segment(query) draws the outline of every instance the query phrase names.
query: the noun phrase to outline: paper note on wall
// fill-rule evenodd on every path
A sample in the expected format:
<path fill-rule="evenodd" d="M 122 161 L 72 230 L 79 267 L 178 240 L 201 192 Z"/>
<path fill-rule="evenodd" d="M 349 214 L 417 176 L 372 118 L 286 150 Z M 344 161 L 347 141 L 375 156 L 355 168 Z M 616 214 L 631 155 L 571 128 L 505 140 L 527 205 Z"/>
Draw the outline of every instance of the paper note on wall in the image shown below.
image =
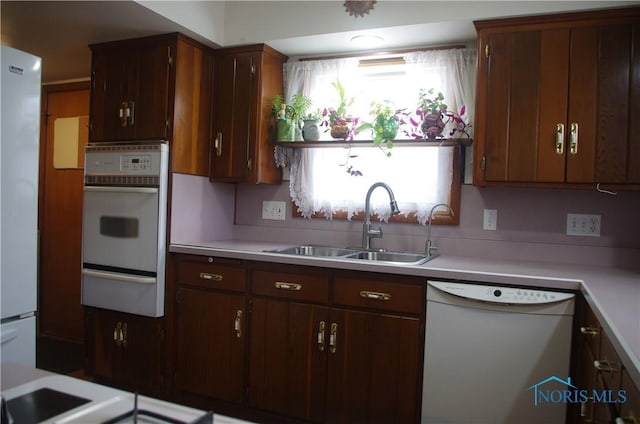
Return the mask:
<path fill-rule="evenodd" d="M 84 146 L 86 146 L 88 139 L 88 116 L 57 118 L 54 123 L 54 141 L 53 164 L 55 169 L 74 169 L 83 168 L 84 154 Z"/>

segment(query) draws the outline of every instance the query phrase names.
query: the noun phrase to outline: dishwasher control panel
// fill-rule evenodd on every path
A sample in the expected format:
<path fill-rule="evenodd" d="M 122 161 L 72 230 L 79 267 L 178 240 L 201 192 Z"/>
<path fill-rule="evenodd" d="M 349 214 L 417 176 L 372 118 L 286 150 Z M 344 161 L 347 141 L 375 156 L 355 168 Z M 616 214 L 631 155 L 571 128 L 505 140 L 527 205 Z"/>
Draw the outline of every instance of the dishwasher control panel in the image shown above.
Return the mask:
<path fill-rule="evenodd" d="M 429 280 L 428 284 L 450 294 L 474 300 L 497 303 L 512 304 L 541 304 L 557 302 L 573 298 L 573 294 L 567 293 L 534 289 L 519 287 L 508 287 L 484 285 L 480 285 L 476 283 L 467 283 L 436 281 Z"/>

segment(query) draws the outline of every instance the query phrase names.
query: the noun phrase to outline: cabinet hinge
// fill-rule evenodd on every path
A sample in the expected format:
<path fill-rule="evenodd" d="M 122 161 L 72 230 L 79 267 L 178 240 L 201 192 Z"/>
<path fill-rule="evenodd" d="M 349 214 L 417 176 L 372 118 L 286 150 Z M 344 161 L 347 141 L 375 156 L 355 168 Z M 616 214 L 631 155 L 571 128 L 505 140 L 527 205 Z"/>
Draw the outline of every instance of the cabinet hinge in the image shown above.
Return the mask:
<path fill-rule="evenodd" d="M 486 156 L 483 156 L 481 162 L 480 166 L 482 171 L 486 171 Z"/>
<path fill-rule="evenodd" d="M 171 48 L 169 45 L 167 49 L 168 57 L 168 64 L 172 66 L 173 60 L 171 52 Z"/>
<path fill-rule="evenodd" d="M 252 62 L 251 67 L 251 74 L 254 75 L 255 75 L 256 71 L 255 63 L 254 65 Z"/>
<path fill-rule="evenodd" d="M 490 45 L 487 43 L 485 46 L 485 57 L 488 58 L 489 58 L 490 54 Z"/>
<path fill-rule="evenodd" d="M 161 328 L 160 331 L 160 335 L 159 333 L 160 339 L 161 340 L 159 341 L 164 342 L 165 337 L 165 333 L 164 329 Z"/>
<path fill-rule="evenodd" d="M 166 120 L 166 128 L 169 128 L 170 126 L 170 120 L 168 117 Z"/>
<path fill-rule="evenodd" d="M 252 161 L 253 160 L 249 159 L 247 161 L 247 169 L 250 170 L 252 169 Z"/>

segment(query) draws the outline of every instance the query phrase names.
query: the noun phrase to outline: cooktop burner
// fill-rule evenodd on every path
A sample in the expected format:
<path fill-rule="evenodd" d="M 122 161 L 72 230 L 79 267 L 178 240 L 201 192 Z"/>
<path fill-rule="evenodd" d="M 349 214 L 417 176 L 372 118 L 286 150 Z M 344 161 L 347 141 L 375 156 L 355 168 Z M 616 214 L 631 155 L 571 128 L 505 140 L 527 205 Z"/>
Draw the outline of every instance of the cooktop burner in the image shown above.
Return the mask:
<path fill-rule="evenodd" d="M 82 405 L 90 402 L 90 399 L 79 397 L 48 388 L 42 388 L 7 401 L 6 402 L 6 407 L 15 423 L 26 424 L 35 424 L 53 417 Z"/>

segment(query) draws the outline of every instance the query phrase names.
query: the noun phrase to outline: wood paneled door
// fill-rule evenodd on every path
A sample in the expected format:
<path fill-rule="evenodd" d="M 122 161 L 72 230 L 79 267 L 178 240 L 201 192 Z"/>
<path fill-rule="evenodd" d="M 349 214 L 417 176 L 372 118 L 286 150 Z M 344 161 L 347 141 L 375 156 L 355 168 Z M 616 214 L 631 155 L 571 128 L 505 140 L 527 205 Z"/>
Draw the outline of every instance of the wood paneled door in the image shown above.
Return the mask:
<path fill-rule="evenodd" d="M 83 311 L 80 303 L 81 277 L 81 243 L 84 146 L 88 139 L 89 81 L 80 83 L 43 86 L 40 164 L 39 224 L 40 240 L 39 267 L 39 334 L 63 339 L 83 341 Z"/>

